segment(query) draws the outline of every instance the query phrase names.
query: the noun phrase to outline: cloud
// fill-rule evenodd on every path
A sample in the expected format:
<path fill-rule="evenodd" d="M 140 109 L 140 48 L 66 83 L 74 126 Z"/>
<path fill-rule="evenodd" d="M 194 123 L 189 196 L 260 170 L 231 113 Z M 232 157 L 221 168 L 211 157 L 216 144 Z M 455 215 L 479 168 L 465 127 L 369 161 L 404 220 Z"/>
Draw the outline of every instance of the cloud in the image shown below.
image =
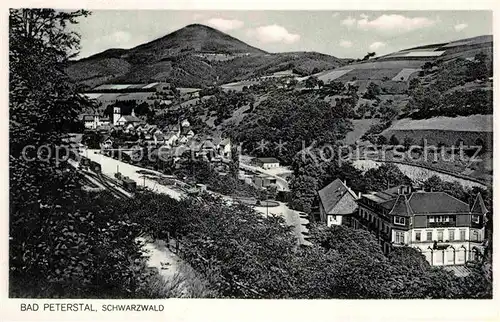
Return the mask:
<path fill-rule="evenodd" d="M 344 25 L 348 26 L 352 26 L 356 23 L 356 19 L 350 16 L 346 18 L 341 21 L 341 24 Z"/>
<path fill-rule="evenodd" d="M 340 46 L 344 48 L 348 48 L 352 47 L 353 43 L 351 41 L 345 40 L 341 40 L 339 44 Z"/>
<path fill-rule="evenodd" d="M 273 25 L 261 26 L 254 29 L 249 30 L 247 33 L 248 35 L 257 39 L 263 43 L 269 43 L 280 42 L 284 43 L 289 44 L 296 42 L 300 39 L 300 35 L 291 33 L 285 28 L 281 26 L 275 24 Z"/>
<path fill-rule="evenodd" d="M 369 30 L 375 30 L 383 32 L 395 32 L 399 33 L 411 31 L 432 26 L 437 22 L 426 17 L 414 17 L 412 18 L 401 15 L 394 14 L 386 15 L 384 14 L 370 21 L 367 16 L 357 21 L 357 25 L 360 29 Z"/>
<path fill-rule="evenodd" d="M 222 31 L 227 31 L 241 28 L 244 24 L 242 21 L 234 19 L 210 18 L 212 19 L 207 20 L 207 24 L 208 24 Z"/>
<path fill-rule="evenodd" d="M 454 26 L 455 31 L 461 31 L 468 27 L 468 24 L 462 23 L 460 24 L 458 24 Z"/>
<path fill-rule="evenodd" d="M 131 48 L 148 40 L 144 35 L 135 35 L 127 31 L 119 30 L 114 32 L 90 39 L 86 45 L 81 47 L 92 48 L 90 52 L 82 51 L 79 56 L 83 57 L 112 48 L 125 48 L 123 49 Z"/>
<path fill-rule="evenodd" d="M 386 44 L 382 42 L 373 42 L 375 43 L 370 44 L 369 48 L 371 51 L 375 51 L 380 49 L 386 46 Z"/>

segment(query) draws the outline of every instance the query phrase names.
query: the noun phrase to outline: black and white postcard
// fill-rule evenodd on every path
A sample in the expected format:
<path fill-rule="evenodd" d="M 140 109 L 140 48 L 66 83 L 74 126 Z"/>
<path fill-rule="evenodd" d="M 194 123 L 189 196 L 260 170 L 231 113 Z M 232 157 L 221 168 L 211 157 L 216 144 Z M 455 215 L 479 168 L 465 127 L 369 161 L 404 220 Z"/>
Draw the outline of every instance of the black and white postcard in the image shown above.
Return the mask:
<path fill-rule="evenodd" d="M 493 300 L 494 48 L 492 8 L 481 10 L 397 10 L 388 5 L 384 10 L 343 9 L 291 10 L 248 10 L 140 8 L 104 8 L 94 4 L 66 9 L 11 6 L 8 10 L 8 63 L 3 75 L 8 77 L 8 169 L 6 232 L 5 281 L 9 305 L 19 319 L 62 314 L 72 320 L 80 315 L 93 319 L 112 319 L 114 315 L 167 319 L 173 298 L 194 310 L 193 299 L 217 299 L 203 304 L 204 314 L 216 315 L 214 302 L 230 304 L 236 299 L 334 300 L 331 305 L 350 303 L 350 310 L 361 310 L 363 303 L 395 309 L 399 304 L 391 300 L 425 300 L 438 311 L 437 299 Z M 474 301 L 480 304 L 493 305 L 491 301 Z M 462 310 L 474 310 L 465 303 Z"/>

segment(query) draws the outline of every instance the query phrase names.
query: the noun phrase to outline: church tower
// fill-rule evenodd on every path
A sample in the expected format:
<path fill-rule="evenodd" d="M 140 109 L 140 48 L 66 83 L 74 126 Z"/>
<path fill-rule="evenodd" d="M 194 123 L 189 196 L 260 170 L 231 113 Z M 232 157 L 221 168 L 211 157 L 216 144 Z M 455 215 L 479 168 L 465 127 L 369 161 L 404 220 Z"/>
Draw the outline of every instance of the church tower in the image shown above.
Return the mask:
<path fill-rule="evenodd" d="M 121 116 L 121 111 L 120 107 L 114 107 L 113 112 L 113 125 L 117 125 L 117 123 L 119 119 Z"/>

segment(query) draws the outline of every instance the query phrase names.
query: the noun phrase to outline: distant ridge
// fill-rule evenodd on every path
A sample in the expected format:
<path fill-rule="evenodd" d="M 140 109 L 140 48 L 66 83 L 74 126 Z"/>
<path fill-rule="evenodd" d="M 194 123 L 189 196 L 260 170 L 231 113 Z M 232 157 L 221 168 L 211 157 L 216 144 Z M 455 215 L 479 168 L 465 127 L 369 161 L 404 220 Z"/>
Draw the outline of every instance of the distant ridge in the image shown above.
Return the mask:
<path fill-rule="evenodd" d="M 348 60 L 318 53 L 301 52 L 272 54 L 248 44 L 213 28 L 199 24 L 192 24 L 164 36 L 129 49 L 113 48 L 71 63 L 66 69 L 69 76 L 74 80 L 90 87 L 96 86 L 106 82 L 138 82 L 161 81 L 173 82 L 183 86 L 197 86 L 212 85 L 216 82 L 222 83 L 271 73 L 282 70 L 293 69 L 302 74 L 309 74 L 315 71 L 338 67 L 346 64 Z"/>

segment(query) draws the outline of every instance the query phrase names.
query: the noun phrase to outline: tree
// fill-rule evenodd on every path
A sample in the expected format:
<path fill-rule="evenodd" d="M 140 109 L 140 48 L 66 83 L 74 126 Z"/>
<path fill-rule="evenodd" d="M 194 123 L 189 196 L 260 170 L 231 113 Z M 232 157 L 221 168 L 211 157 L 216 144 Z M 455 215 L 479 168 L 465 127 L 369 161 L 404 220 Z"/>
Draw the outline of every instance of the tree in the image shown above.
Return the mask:
<path fill-rule="evenodd" d="M 423 182 L 423 186 L 424 190 L 429 191 L 440 191 L 445 192 L 449 194 L 458 199 L 465 201 L 476 196 L 471 196 L 463 189 L 461 184 L 457 181 L 451 182 L 446 182 L 437 176 L 435 175 Z"/>
<path fill-rule="evenodd" d="M 365 61 L 371 58 L 372 57 L 373 57 L 377 54 L 374 52 L 369 52 L 363 57 L 362 61 Z"/>
<path fill-rule="evenodd" d="M 402 185 L 411 185 L 411 180 L 405 175 L 401 171 L 396 165 L 392 164 L 384 164 L 379 167 L 371 169 L 366 172 L 364 177 L 366 182 L 367 189 L 370 191 L 382 191 L 395 186 Z"/>
<path fill-rule="evenodd" d="M 380 95 L 380 86 L 375 83 L 371 82 L 368 86 L 366 91 L 364 95 L 363 94 L 363 98 L 368 99 L 376 99 L 377 96 Z"/>
<path fill-rule="evenodd" d="M 487 62 L 487 55 L 483 52 L 479 52 L 474 56 L 474 60 L 468 63 L 468 69 L 471 80 L 480 79 L 486 79 L 492 75 L 492 71 L 491 62 Z"/>
<path fill-rule="evenodd" d="M 395 135 L 394 134 L 392 135 L 391 136 L 389 140 L 389 144 L 395 146 L 399 145 L 399 141 Z"/>
<path fill-rule="evenodd" d="M 409 90 L 410 92 L 414 90 L 418 87 L 420 86 L 420 79 L 418 78 L 412 78 L 409 82 L 408 92 Z"/>
<path fill-rule="evenodd" d="M 318 84 L 318 78 L 315 76 L 311 76 L 306 79 L 305 84 L 306 88 L 310 89 L 314 89 Z"/>
<path fill-rule="evenodd" d="M 377 139 L 377 144 L 379 145 L 383 145 L 387 144 L 387 138 L 383 135 L 379 135 Z"/>
<path fill-rule="evenodd" d="M 298 81 L 294 78 L 293 78 L 289 80 L 287 84 L 287 87 L 290 88 L 294 88 L 298 83 Z"/>
<path fill-rule="evenodd" d="M 293 177 L 290 183 L 290 190 L 292 191 L 291 204 L 292 208 L 308 213 L 310 213 L 316 198 L 316 193 L 318 189 L 318 180 L 312 176 L 304 175 L 301 175 Z"/>
<path fill-rule="evenodd" d="M 392 121 L 398 115 L 398 111 L 393 105 L 393 104 L 392 100 L 387 100 L 380 106 L 379 111 L 384 122 Z"/>
<path fill-rule="evenodd" d="M 124 212 L 119 211 L 109 195 L 96 196 L 82 191 L 79 176 L 57 152 L 66 146 L 68 124 L 75 121 L 82 108 L 91 106 L 89 102 L 80 96 L 76 87 L 63 72 L 63 67 L 78 50 L 79 36 L 67 29 L 68 25 L 76 23 L 78 18 L 88 16 L 88 11 L 61 12 L 50 9 L 12 9 L 10 13 L 9 53 L 10 91 L 10 136 L 9 157 L 10 183 L 9 270 L 10 296 L 18 297 L 138 297 L 144 289 L 148 276 L 145 270 L 143 256 L 134 240 L 139 233 L 139 228 L 128 221 Z M 36 148 L 44 147 L 43 159 L 37 156 Z M 34 151 L 23 152 L 24 146 L 35 146 Z"/>
<path fill-rule="evenodd" d="M 410 137 L 405 137 L 403 141 L 403 145 L 406 150 L 407 150 L 414 144 L 414 140 Z"/>
<path fill-rule="evenodd" d="M 89 133 L 85 133 L 82 140 L 86 146 L 90 149 L 100 149 L 100 144 L 101 144 L 103 140 L 103 135 L 98 132 L 94 132 L 94 131 Z"/>

